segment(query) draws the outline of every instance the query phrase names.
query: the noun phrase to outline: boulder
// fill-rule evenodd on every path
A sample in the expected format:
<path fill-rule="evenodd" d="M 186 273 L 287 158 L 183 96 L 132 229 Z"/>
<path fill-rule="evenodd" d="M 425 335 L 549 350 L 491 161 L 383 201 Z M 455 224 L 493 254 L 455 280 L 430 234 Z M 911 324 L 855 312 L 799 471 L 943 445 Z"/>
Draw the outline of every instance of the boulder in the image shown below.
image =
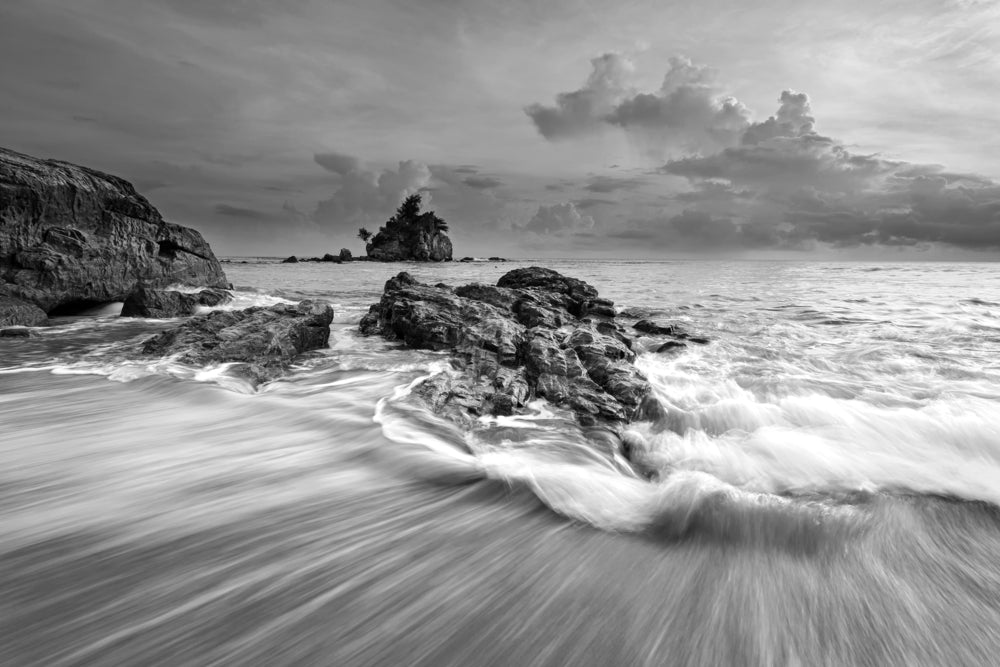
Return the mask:
<path fill-rule="evenodd" d="M 536 266 L 509 272 L 494 285 L 472 284 L 455 288 L 419 283 L 404 271 L 387 281 L 382 298 L 359 323 L 363 334 L 378 334 L 416 348 L 451 351 L 455 370 L 435 375 L 414 389 L 435 411 L 469 426 L 477 416 L 515 414 L 536 396 L 573 411 L 582 425 L 623 423 L 646 414 L 652 400 L 649 383 L 633 364 L 632 340 L 613 321 L 596 321 L 579 316 L 590 302 L 601 301 L 596 289 L 584 282 Z"/>
<path fill-rule="evenodd" d="M 44 310 L 32 303 L 19 299 L 7 296 L 0 292 L 0 327 L 15 326 L 41 326 L 47 324 L 48 318 Z"/>
<path fill-rule="evenodd" d="M 283 262 L 280 263 L 298 263 L 299 259 L 295 256 L 293 255 L 281 261 Z"/>
<path fill-rule="evenodd" d="M 342 248 L 339 253 L 338 261 L 342 263 L 349 262 L 353 260 L 352 254 L 350 250 L 346 248 Z"/>
<path fill-rule="evenodd" d="M 72 313 L 100 303 L 123 301 L 139 282 L 161 287 L 177 284 L 228 288 L 226 276 L 208 244 L 196 230 L 163 221 L 160 213 L 125 180 L 81 166 L 54 160 L 44 160 L 0 148 L 0 273 L 0 293 L 34 303 L 47 313 Z"/>
<path fill-rule="evenodd" d="M 215 311 L 189 319 L 179 326 L 163 332 L 144 341 L 140 347 L 142 355 L 169 356 L 177 355 L 178 361 L 198 366 L 234 362 L 240 364 L 238 372 L 256 385 L 272 380 L 284 374 L 295 357 L 303 352 L 326 347 L 329 339 L 333 310 L 329 304 L 319 301 L 304 301 L 294 305 L 279 305 L 268 307 L 255 307 L 239 311 Z"/>
<path fill-rule="evenodd" d="M 633 324 L 633 328 L 641 332 L 656 335 L 676 335 L 680 332 L 672 325 L 663 325 L 647 319 L 642 319 Z"/>
<path fill-rule="evenodd" d="M 339 258 L 329 253 L 325 253 L 321 259 L 322 262 L 339 262 Z"/>
<path fill-rule="evenodd" d="M 208 288 L 195 292 L 156 289 L 145 286 L 139 286 L 126 298 L 121 313 L 123 317 L 169 318 L 188 316 L 194 314 L 199 306 L 212 307 L 228 302 L 232 299 L 232 294 L 226 290 L 215 288 Z"/>

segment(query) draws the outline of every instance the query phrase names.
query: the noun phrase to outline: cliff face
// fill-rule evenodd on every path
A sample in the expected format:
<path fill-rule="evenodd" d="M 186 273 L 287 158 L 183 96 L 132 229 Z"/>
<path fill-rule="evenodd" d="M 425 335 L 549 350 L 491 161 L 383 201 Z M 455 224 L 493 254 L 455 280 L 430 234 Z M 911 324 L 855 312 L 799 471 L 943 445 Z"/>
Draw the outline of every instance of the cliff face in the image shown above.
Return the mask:
<path fill-rule="evenodd" d="M 177 283 L 199 286 L 228 287 L 228 280 L 207 242 L 198 231 L 164 221 L 158 211 L 125 180 L 84 167 L 53 160 L 43 160 L 0 148 L 0 293 L 35 303 L 47 312 L 99 302 L 122 301 L 140 282 L 157 288 Z"/>
<path fill-rule="evenodd" d="M 420 213 L 419 209 L 421 200 L 419 195 L 412 195 L 400 207 L 397 212 L 373 238 L 366 246 L 368 258 L 379 261 L 452 261 L 452 242 L 447 235 L 447 224 L 432 212 Z"/>

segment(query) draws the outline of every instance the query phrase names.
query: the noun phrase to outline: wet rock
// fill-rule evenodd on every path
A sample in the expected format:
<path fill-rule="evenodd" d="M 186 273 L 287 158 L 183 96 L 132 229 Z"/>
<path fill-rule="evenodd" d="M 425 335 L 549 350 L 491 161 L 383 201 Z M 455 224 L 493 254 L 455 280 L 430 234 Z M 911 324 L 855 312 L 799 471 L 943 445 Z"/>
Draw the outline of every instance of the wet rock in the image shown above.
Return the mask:
<path fill-rule="evenodd" d="M 538 266 L 508 272 L 496 285 L 472 284 L 453 289 L 419 283 L 404 271 L 388 281 L 379 304 L 374 304 L 359 325 L 363 334 L 380 334 L 390 340 L 401 340 L 411 347 L 452 352 L 454 368 L 425 381 L 415 390 L 435 411 L 460 422 L 469 423 L 478 416 L 515 414 L 536 396 L 573 411 L 583 425 L 626 422 L 642 414 L 650 398 L 650 385 L 633 364 L 632 340 L 613 321 L 613 303 L 599 297 L 596 289 L 586 283 Z M 604 320 L 598 322 L 580 318 L 599 309 Z"/>
<path fill-rule="evenodd" d="M 15 326 L 41 326 L 48 323 L 47 313 L 35 304 L 0 293 L 0 327 Z"/>
<path fill-rule="evenodd" d="M 169 318 L 188 316 L 195 313 L 199 306 L 212 307 L 228 302 L 232 299 L 232 294 L 226 290 L 215 288 L 209 288 L 196 292 L 185 292 L 156 289 L 145 286 L 138 286 L 125 300 L 121 313 L 123 317 Z"/>
<path fill-rule="evenodd" d="M 0 337 L 13 338 L 27 338 L 34 335 L 31 329 L 24 327 L 15 327 L 13 328 L 4 328 L 0 329 Z"/>
<path fill-rule="evenodd" d="M 675 335 L 681 332 L 672 325 L 664 325 L 647 319 L 643 319 L 633 324 L 633 328 L 641 332 L 656 335 Z"/>
<path fill-rule="evenodd" d="M 141 346 L 141 353 L 150 356 L 177 356 L 179 361 L 198 366 L 233 362 L 241 364 L 238 371 L 256 385 L 282 376 L 295 357 L 304 352 L 326 347 L 329 339 L 333 310 L 329 304 L 319 301 L 303 301 L 298 304 L 251 308 L 239 311 L 216 311 L 191 318 L 179 326 L 163 332 L 144 341 Z"/>
<path fill-rule="evenodd" d="M 658 347 L 656 350 L 657 353 L 663 353 L 686 347 L 686 345 L 684 342 L 676 341 L 667 341 Z"/>
<path fill-rule="evenodd" d="M 125 180 L 81 166 L 54 160 L 44 160 L 0 148 L 0 265 L 0 293 L 36 304 L 44 312 L 71 312 L 101 303 L 123 301 L 139 282 L 158 287 L 180 284 L 194 286 L 228 287 L 226 276 L 208 244 L 196 230 L 163 221 L 160 213 Z"/>

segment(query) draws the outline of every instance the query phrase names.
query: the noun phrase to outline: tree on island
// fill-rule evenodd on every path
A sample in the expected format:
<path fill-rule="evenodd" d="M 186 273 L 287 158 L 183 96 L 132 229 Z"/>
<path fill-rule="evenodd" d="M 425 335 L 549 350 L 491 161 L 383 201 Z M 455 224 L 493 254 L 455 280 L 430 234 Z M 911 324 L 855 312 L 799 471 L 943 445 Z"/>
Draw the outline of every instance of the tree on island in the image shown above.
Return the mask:
<path fill-rule="evenodd" d="M 359 228 L 357 236 L 362 242 L 367 243 L 370 238 L 372 237 L 372 233 L 365 228 Z"/>

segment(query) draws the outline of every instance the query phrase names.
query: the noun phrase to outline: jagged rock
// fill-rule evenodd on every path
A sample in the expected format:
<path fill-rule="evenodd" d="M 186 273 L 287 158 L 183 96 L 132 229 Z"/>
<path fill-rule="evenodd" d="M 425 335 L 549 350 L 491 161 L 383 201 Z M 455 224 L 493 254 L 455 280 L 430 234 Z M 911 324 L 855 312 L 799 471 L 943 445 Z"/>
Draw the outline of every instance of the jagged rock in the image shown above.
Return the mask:
<path fill-rule="evenodd" d="M 421 195 L 411 195 L 406 200 L 365 247 L 369 259 L 380 261 L 451 261 L 453 251 L 451 241 L 447 235 L 448 225 L 432 212 L 420 213 Z"/>
<path fill-rule="evenodd" d="M 210 247 L 196 230 L 165 222 L 158 211 L 125 180 L 81 166 L 54 160 L 44 160 L 0 148 L 0 292 L 33 303 L 46 312 L 72 312 L 101 303 L 123 300 L 140 281 L 160 288 L 179 283 L 194 286 L 228 287 L 228 280 Z"/>
<path fill-rule="evenodd" d="M 296 356 L 306 351 L 327 347 L 334 310 L 326 302 L 306 300 L 294 305 L 279 305 L 268 307 L 255 307 L 239 311 L 216 311 L 194 317 L 177 327 L 163 332 L 144 341 L 140 352 L 145 355 L 168 356 L 178 355 L 178 361 L 199 366 L 220 363 L 239 362 L 241 374 L 256 384 L 266 382 L 282 375 Z"/>
<path fill-rule="evenodd" d="M 295 256 L 293 255 L 281 261 L 283 262 L 280 263 L 298 263 L 299 259 Z"/>
<path fill-rule="evenodd" d="M 455 370 L 434 376 L 414 390 L 439 413 L 469 425 L 475 416 L 514 414 L 536 396 L 555 404 L 573 410 L 582 424 L 627 422 L 652 409 L 649 383 L 633 365 L 632 341 L 613 321 L 581 319 L 578 314 L 587 312 L 588 304 L 613 305 L 586 283 L 537 266 L 509 272 L 494 285 L 472 284 L 454 288 L 421 284 L 404 272 L 387 281 L 382 298 L 360 322 L 363 334 L 378 333 L 391 340 L 400 340 L 412 347 L 453 352 Z"/>
<path fill-rule="evenodd" d="M 675 335 L 679 333 L 677 329 L 672 325 L 662 325 L 650 320 L 643 319 L 633 324 L 633 328 L 641 332 L 657 335 Z"/>
<path fill-rule="evenodd" d="M 226 290 L 215 288 L 207 288 L 194 293 L 155 289 L 145 286 L 138 286 L 125 300 L 121 314 L 124 317 L 166 318 L 181 317 L 194 314 L 199 306 L 211 307 L 225 303 L 232 299 L 232 294 Z"/>
<path fill-rule="evenodd" d="M 346 248 L 342 248 L 339 253 L 338 261 L 342 263 L 349 262 L 353 260 L 352 254 L 350 250 Z"/>
<path fill-rule="evenodd" d="M 47 324 L 48 318 L 44 310 L 32 303 L 5 295 L 0 292 L 0 326 L 41 326 Z"/>

